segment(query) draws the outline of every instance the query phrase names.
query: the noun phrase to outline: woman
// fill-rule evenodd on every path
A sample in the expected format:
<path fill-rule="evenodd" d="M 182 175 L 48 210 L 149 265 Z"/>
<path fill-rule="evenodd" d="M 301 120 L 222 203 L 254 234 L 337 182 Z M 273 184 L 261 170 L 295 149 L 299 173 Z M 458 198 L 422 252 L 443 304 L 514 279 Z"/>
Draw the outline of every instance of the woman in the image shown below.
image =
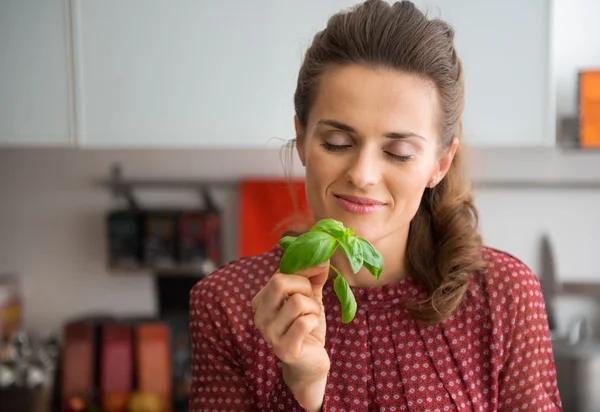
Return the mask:
<path fill-rule="evenodd" d="M 492 411 L 561 411 L 548 326 L 538 280 L 522 262 L 507 253 L 483 246 L 477 228 L 477 215 L 467 181 L 461 172 L 460 133 L 464 94 L 462 66 L 453 46 L 453 31 L 444 21 L 427 19 L 411 2 L 388 3 L 374 0 L 332 17 L 324 30 L 316 35 L 300 70 L 295 97 L 296 149 L 306 171 L 306 196 L 315 220 L 335 218 L 372 243 L 384 258 L 384 270 L 378 280 L 364 269 L 354 275 L 345 257 L 336 251 L 329 262 L 289 276 L 277 273 L 282 247 L 222 266 L 191 291 L 191 328 L 193 347 L 192 411 L 245 410 L 331 411 L 335 410 Z M 352 323 L 342 323 L 339 303 L 334 293 L 328 263 L 340 269 L 356 296 L 359 308 Z"/>

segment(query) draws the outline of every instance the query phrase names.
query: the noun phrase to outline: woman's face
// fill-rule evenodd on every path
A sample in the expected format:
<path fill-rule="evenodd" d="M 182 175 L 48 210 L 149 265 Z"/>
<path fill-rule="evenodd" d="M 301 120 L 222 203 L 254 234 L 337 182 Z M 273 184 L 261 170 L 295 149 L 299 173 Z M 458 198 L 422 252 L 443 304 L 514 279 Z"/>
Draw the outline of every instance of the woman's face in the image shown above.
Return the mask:
<path fill-rule="evenodd" d="M 449 168 L 457 142 L 448 150 L 440 150 L 439 119 L 439 100 L 434 84 L 417 76 L 389 69 L 375 69 L 357 65 L 328 69 L 319 80 L 318 94 L 308 117 L 306 128 L 302 129 L 296 117 L 296 130 L 298 137 L 298 152 L 306 171 L 306 196 L 315 219 L 332 218 L 343 222 L 345 226 L 354 228 L 355 233 L 374 243 L 378 243 L 407 235 L 410 222 L 416 213 L 425 189 L 441 180 Z"/>

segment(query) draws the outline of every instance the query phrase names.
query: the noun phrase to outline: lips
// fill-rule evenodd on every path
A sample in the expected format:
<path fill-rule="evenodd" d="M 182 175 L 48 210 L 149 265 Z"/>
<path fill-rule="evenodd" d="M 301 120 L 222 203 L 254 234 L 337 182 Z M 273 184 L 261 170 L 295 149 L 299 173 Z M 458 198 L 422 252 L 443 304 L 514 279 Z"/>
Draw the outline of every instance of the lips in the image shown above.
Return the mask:
<path fill-rule="evenodd" d="M 365 197 L 354 196 L 350 195 L 335 195 L 335 197 L 360 205 L 373 206 L 380 206 L 385 205 L 385 202 L 378 201 L 378 200 Z"/>
<path fill-rule="evenodd" d="M 335 195 L 335 197 L 340 208 L 341 208 L 347 212 L 355 214 L 369 214 L 374 213 L 380 210 L 385 207 L 386 203 L 374 199 L 363 197 L 348 195 Z"/>

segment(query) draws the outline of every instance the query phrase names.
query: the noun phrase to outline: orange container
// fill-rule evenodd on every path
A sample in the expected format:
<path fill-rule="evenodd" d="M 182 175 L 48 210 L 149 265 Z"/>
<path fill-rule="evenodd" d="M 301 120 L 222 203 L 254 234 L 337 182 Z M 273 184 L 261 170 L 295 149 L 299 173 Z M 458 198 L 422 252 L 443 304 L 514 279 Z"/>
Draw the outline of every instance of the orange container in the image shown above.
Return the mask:
<path fill-rule="evenodd" d="M 172 385 L 171 352 L 170 331 L 167 325 L 158 321 L 156 322 L 140 323 L 135 327 L 137 372 L 138 388 L 139 392 L 158 395 L 161 399 L 166 412 L 172 411 Z"/>
<path fill-rule="evenodd" d="M 600 148 L 600 69 L 598 70 L 584 70 L 579 73 L 579 107 L 580 111 L 579 115 L 580 129 L 580 146 L 583 148 Z"/>

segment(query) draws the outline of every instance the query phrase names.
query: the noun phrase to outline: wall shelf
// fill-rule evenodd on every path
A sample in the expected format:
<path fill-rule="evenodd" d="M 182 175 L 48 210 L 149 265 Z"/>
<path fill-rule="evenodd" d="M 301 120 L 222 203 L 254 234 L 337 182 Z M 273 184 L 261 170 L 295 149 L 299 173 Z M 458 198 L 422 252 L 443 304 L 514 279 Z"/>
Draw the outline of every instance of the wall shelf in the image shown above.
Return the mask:
<path fill-rule="evenodd" d="M 203 179 L 169 178 L 125 178 L 122 166 L 115 162 L 111 167 L 109 179 L 99 181 L 101 185 L 110 189 L 115 196 L 123 196 L 129 199 L 130 203 L 137 204 L 133 193 L 134 189 L 180 189 L 193 190 L 203 193 L 209 189 L 227 189 L 236 190 L 239 186 L 239 181 L 235 179 Z M 472 183 L 473 189 L 498 190 L 600 190 L 600 179 L 577 180 L 557 179 L 529 179 L 525 180 L 501 178 L 473 178 Z"/>
<path fill-rule="evenodd" d="M 600 281 L 595 283 L 589 282 L 561 282 L 558 286 L 557 297 L 568 295 L 576 295 L 594 297 L 600 299 Z"/>
<path fill-rule="evenodd" d="M 115 211 L 115 213 L 126 213 L 129 233 L 132 233 L 131 225 L 137 226 L 136 235 L 142 246 L 132 247 L 125 262 L 120 262 L 118 258 L 109 258 L 107 270 L 114 274 L 146 274 L 150 272 L 158 276 L 180 276 L 201 278 L 212 272 L 220 263 L 220 259 L 209 257 L 208 244 L 214 245 L 214 236 L 221 236 L 213 230 L 221 230 L 219 217 L 220 211 L 209 190 L 218 187 L 235 187 L 235 181 L 218 181 L 175 179 L 125 179 L 121 165 L 115 162 L 111 167 L 109 179 L 100 181 L 101 185 L 109 189 L 116 198 L 125 198 L 131 211 Z M 201 210 L 207 215 L 191 217 L 189 223 L 180 223 L 178 209 L 167 213 L 168 227 L 164 222 L 165 216 L 159 217 L 162 221 L 158 223 L 157 229 L 148 229 L 146 220 L 140 228 L 141 220 L 137 217 L 156 212 L 141 207 L 134 193 L 134 189 L 149 189 L 147 188 L 174 189 L 188 189 L 197 192 L 202 202 Z M 158 248 L 151 253 L 161 253 L 168 257 L 170 263 L 164 264 L 149 258 L 146 254 L 151 247 Z M 182 241 L 180 231 L 186 232 L 187 240 Z M 182 250 L 191 247 L 193 256 L 183 256 L 191 252 Z M 181 225 L 192 225 L 189 233 Z M 202 229 L 198 229 L 198 219 L 202 219 Z M 202 261 L 198 263 L 199 253 L 202 253 Z M 167 243 L 163 245 L 166 232 Z M 199 246 L 198 242 L 208 242 Z M 207 248 L 202 252 L 197 248 Z M 174 239 L 173 229 L 176 233 Z M 220 225 L 216 229 L 215 224 Z M 140 247 L 144 250 L 137 250 Z"/>
<path fill-rule="evenodd" d="M 487 180 L 483 179 L 479 180 L 474 178 L 472 185 L 474 189 L 499 189 L 520 190 L 524 189 L 547 190 L 600 190 L 600 181 L 592 180 L 586 181 L 549 180 L 545 181 L 539 180 L 497 180 L 491 179 Z"/>
<path fill-rule="evenodd" d="M 165 267 L 142 266 L 126 268 L 124 267 L 115 267 L 109 266 L 108 270 L 111 274 L 118 275 L 135 275 L 146 276 L 150 273 L 159 276 L 183 276 L 201 279 L 207 275 L 206 271 L 198 267 L 181 265 L 183 266 Z"/>

